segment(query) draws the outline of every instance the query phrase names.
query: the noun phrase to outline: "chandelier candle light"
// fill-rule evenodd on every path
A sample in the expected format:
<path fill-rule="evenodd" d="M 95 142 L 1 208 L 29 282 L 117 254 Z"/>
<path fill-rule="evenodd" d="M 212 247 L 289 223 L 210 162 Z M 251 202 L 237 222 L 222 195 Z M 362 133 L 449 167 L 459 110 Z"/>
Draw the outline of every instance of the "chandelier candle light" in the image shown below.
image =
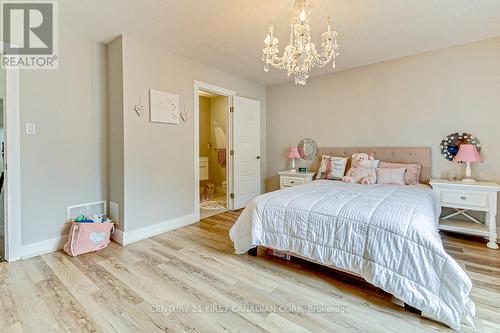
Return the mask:
<path fill-rule="evenodd" d="M 337 40 L 336 42 L 337 32 L 331 30 L 330 22 L 330 18 L 327 19 L 327 31 L 322 34 L 321 52 L 319 54 L 314 43 L 311 43 L 310 28 L 306 6 L 306 0 L 296 0 L 290 23 L 290 42 L 286 47 L 282 57 L 279 56 L 279 40 L 274 35 L 274 26 L 270 26 L 268 35 L 265 39 L 265 45 L 262 59 L 265 63 L 264 69 L 267 73 L 271 66 L 280 69 L 287 70 L 288 76 L 294 76 L 296 84 L 305 85 L 312 69 L 317 68 L 321 68 L 331 61 L 335 69 L 335 59 L 339 54 Z"/>

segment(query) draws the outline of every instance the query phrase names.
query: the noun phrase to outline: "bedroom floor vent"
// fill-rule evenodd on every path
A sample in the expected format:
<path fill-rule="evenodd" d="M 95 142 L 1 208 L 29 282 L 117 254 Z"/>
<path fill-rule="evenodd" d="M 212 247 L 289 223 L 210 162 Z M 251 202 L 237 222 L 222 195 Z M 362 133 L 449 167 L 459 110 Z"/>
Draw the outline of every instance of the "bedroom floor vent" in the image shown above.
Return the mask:
<path fill-rule="evenodd" d="M 107 214 L 107 201 L 100 201 L 70 206 L 67 207 L 67 221 L 74 219 L 80 215 L 90 216 L 95 215 Z"/>

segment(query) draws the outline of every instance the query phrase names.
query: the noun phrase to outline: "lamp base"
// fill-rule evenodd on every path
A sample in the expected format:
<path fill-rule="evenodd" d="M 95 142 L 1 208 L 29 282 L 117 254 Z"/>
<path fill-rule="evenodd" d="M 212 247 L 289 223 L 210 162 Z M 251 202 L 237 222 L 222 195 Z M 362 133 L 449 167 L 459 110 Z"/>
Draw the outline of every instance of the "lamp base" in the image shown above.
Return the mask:
<path fill-rule="evenodd" d="M 471 178 L 465 178 L 461 180 L 462 182 L 471 183 L 475 183 L 476 181 L 475 179 Z"/>
<path fill-rule="evenodd" d="M 296 173 L 297 171 L 297 170 L 293 168 L 288 171 L 291 173 Z"/>

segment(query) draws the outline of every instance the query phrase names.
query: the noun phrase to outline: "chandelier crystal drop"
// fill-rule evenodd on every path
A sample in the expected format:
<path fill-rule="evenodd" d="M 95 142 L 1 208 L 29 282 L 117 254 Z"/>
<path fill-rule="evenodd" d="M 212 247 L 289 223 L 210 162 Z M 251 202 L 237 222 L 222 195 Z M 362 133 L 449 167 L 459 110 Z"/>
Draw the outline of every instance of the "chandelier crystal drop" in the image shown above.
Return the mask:
<path fill-rule="evenodd" d="M 318 53 L 314 43 L 311 42 L 309 16 L 306 7 L 305 0 L 296 0 L 292 14 L 290 24 L 290 42 L 285 48 L 283 56 L 279 57 L 279 40 L 274 35 L 274 27 L 271 25 L 267 36 L 264 41 L 265 45 L 262 59 L 265 63 L 264 67 L 264 71 L 268 72 L 271 66 L 279 69 L 286 70 L 289 76 L 294 76 L 296 84 L 305 85 L 311 70 L 315 68 L 321 68 L 331 61 L 335 69 L 335 59 L 339 54 L 336 38 L 338 34 L 330 28 L 330 18 L 327 19 L 327 30 L 322 34 L 321 51 Z"/>

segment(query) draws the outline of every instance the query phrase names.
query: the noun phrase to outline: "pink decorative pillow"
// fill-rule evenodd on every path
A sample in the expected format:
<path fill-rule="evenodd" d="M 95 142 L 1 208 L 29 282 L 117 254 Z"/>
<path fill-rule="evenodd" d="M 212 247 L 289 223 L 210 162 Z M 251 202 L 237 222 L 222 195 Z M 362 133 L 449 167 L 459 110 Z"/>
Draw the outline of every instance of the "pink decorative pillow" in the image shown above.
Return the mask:
<path fill-rule="evenodd" d="M 394 163 L 380 161 L 378 167 L 378 168 L 385 169 L 390 168 L 388 169 L 401 168 L 405 168 L 406 170 L 404 178 L 407 185 L 415 185 L 419 183 L 421 169 L 421 165 L 419 164 Z"/>
<path fill-rule="evenodd" d="M 406 185 L 405 180 L 404 178 L 406 169 L 404 168 L 378 168 L 376 169 L 377 177 L 377 183 L 380 184 L 389 184 Z"/>

